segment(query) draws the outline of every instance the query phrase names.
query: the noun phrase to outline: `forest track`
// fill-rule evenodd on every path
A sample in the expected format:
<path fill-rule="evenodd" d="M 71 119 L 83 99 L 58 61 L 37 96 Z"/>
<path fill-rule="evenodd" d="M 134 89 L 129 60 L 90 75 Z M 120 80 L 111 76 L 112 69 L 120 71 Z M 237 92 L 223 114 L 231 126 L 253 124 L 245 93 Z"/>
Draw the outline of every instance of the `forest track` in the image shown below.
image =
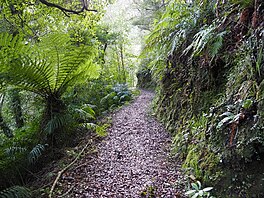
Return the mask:
<path fill-rule="evenodd" d="M 180 165 L 171 164 L 169 160 L 171 137 L 157 121 L 153 117 L 149 115 L 149 106 L 154 95 L 151 91 L 141 91 L 141 95 L 131 104 L 114 113 L 112 117 L 112 125 L 108 130 L 108 136 L 99 143 L 97 147 L 97 154 L 92 157 L 88 154 L 84 156 L 73 169 L 67 171 L 66 175 L 59 185 L 64 190 L 59 194 L 65 194 L 65 197 L 92 198 L 132 198 L 143 197 L 172 198 L 181 197 L 180 185 L 174 185 L 184 180 L 179 170 Z"/>

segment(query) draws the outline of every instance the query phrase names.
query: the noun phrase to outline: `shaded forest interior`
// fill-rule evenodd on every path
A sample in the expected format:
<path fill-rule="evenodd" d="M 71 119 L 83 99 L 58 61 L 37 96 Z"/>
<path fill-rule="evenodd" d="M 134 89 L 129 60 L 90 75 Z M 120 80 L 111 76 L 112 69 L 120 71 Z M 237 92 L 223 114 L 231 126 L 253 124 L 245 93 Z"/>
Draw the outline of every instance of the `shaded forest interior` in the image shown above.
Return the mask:
<path fill-rule="evenodd" d="M 191 197 L 204 188 L 204 192 L 197 197 L 205 197 L 211 194 L 217 197 L 263 197 L 264 175 L 263 167 L 264 163 L 264 56 L 263 50 L 264 36 L 264 3 L 260 0 L 227 1 L 213 0 L 153 0 L 101 1 L 23 0 L 0 2 L 0 134 L 0 197 L 35 197 L 43 194 L 52 196 L 53 190 L 52 185 L 32 187 L 32 183 L 39 180 L 39 173 L 47 169 L 57 159 L 79 159 L 83 142 L 87 140 L 102 141 L 107 135 L 107 130 L 111 125 L 110 113 L 132 101 L 141 92 L 136 87 L 155 91 L 156 95 L 152 104 L 154 115 L 166 128 L 172 136 L 171 155 L 175 160 L 175 167 L 180 163 L 187 179 L 184 191 Z M 54 175 L 49 176 L 54 179 Z"/>

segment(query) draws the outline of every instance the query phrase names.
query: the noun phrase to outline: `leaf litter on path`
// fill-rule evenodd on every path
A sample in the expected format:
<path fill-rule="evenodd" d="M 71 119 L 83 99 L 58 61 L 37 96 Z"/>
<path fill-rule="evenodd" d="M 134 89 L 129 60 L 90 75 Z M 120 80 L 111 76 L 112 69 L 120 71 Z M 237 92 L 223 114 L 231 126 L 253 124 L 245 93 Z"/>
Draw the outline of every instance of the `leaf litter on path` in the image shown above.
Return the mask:
<path fill-rule="evenodd" d="M 185 180 L 180 171 L 180 165 L 170 163 L 169 159 L 171 138 L 162 125 L 157 122 L 154 118 L 148 115 L 150 103 L 154 96 L 152 92 L 142 90 L 140 95 L 132 104 L 125 106 L 121 109 L 113 114 L 112 125 L 108 130 L 108 136 L 101 141 L 97 146 L 97 154 L 92 156 L 88 154 L 82 157 L 75 166 L 64 173 L 58 184 L 60 190 L 57 197 L 62 197 L 95 198 L 134 198 L 143 197 L 172 198 L 183 197 L 182 189 L 175 184 Z"/>

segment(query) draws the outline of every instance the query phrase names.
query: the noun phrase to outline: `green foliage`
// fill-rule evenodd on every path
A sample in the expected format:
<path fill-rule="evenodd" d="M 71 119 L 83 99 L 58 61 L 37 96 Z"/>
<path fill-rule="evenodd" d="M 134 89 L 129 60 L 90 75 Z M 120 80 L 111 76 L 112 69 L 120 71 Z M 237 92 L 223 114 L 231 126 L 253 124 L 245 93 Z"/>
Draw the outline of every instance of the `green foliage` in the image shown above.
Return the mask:
<path fill-rule="evenodd" d="M 263 24 L 258 23 L 259 27 L 253 27 L 254 20 L 258 20 L 256 3 L 262 11 L 263 7 L 259 1 L 232 1 L 224 3 L 220 1 L 193 1 L 189 3 L 178 1 L 169 4 L 161 17 L 156 19 L 155 26 L 146 40 L 145 57 L 150 59 L 148 66 L 156 81 L 158 86 L 154 107 L 156 115 L 173 135 L 173 154 L 182 159 L 186 172 L 193 175 L 203 182 L 216 184 L 222 178 L 229 177 L 227 169 L 234 175 L 241 171 L 246 172 L 245 168 L 256 159 L 262 161 L 264 151 L 263 134 L 259 131 L 263 130 L 263 90 L 263 33 Z M 198 191 L 192 191 L 194 196 L 199 196 Z M 230 194 L 234 192 L 230 186 Z M 181 5 L 186 7 L 180 9 Z"/>
<path fill-rule="evenodd" d="M 18 198 L 16 197 L 23 198 L 29 198 L 31 197 L 31 193 L 30 193 L 29 189 L 28 189 L 24 187 L 18 186 L 14 186 L 12 187 L 11 187 L 2 191 L 0 191 L 0 197 L 7 198 Z"/>
<path fill-rule="evenodd" d="M 40 2 L 35 4 L 18 0 L 19 1 L 1 1 L 0 26 L 0 78 L 1 92 L 0 111 L 1 124 L 5 122 L 10 129 L 10 138 L 0 133 L 0 185 L 4 188 L 15 184 L 20 185 L 28 181 L 26 171 L 36 171 L 44 163 L 39 159 L 44 152 L 48 155 L 50 147 L 76 144 L 81 133 L 88 131 L 84 127 L 92 122 L 96 123 L 96 118 L 105 112 L 119 106 L 132 99 L 132 92 L 126 85 L 115 85 L 121 78 L 127 78 L 127 82 L 132 84 L 134 67 L 131 60 L 136 58 L 127 52 L 125 35 L 114 31 L 108 27 L 106 28 L 97 23 L 104 13 L 103 2 L 93 2 L 93 8 L 99 9 L 97 13 L 87 12 L 69 17 L 65 17 L 63 12 L 47 7 Z M 21 100 L 21 113 L 24 123 L 18 127 L 14 121 L 15 113 L 13 106 L 12 90 L 16 90 Z M 93 128 L 99 136 L 107 136 L 106 125 L 94 124 Z M 18 194 L 17 197 L 24 197 L 23 192 L 19 195 L 20 188 L 15 187 L 2 192 L 9 195 Z M 118 57 L 110 57 L 105 50 L 111 49 L 114 54 L 115 47 L 117 47 Z M 123 69 L 116 63 L 121 63 L 120 56 L 122 47 L 123 59 Z M 68 1 L 61 6 L 73 6 Z M 100 103 L 105 96 L 105 102 Z M 107 62 L 111 58 L 116 60 Z M 1 100 L 4 95 L 6 100 Z"/>
<path fill-rule="evenodd" d="M 65 34 L 51 34 L 42 38 L 40 43 L 31 47 L 30 51 L 26 51 L 20 46 L 24 46 L 21 40 L 14 37 L 12 46 L 8 44 L 13 37 L 9 37 L 3 36 L 3 42 L 1 43 L 1 47 L 8 48 L 7 53 L 3 54 L 3 57 L 10 57 L 7 55 L 17 51 L 13 55 L 12 59 L 8 63 L 4 58 L 3 62 L 5 62 L 8 67 L 6 71 L 8 76 L 2 76 L 10 81 L 7 81 L 26 90 L 34 92 L 46 98 L 50 94 L 60 95 L 65 92 L 68 86 L 75 81 L 84 77 L 91 76 L 92 78 L 97 77 L 96 66 L 92 65 L 92 61 L 91 61 L 96 54 L 96 50 L 93 50 L 89 47 L 84 46 L 80 47 L 73 46 L 70 42 L 69 36 Z M 87 61 L 87 55 L 89 58 Z M 91 71 L 88 71 L 90 67 Z"/>
<path fill-rule="evenodd" d="M 85 104 L 80 108 L 76 108 L 75 110 L 80 118 L 85 120 L 86 119 L 95 119 L 95 111 L 92 109 L 96 107 L 94 106 L 89 104 Z"/>
<path fill-rule="evenodd" d="M 59 114 L 54 114 L 52 117 L 47 123 L 44 129 L 44 131 L 48 134 L 53 134 L 55 131 L 56 130 L 60 129 L 68 124 L 71 120 L 70 121 L 71 117 L 70 116 L 66 114 L 67 115 Z"/>
<path fill-rule="evenodd" d="M 91 129 L 91 130 L 95 131 L 96 134 L 100 137 L 106 137 L 107 135 L 107 131 L 106 131 L 109 126 L 108 124 L 99 125 L 92 123 L 85 123 L 84 125 L 87 129 Z"/>
<path fill-rule="evenodd" d="M 100 102 L 102 106 L 101 107 L 105 109 L 112 109 L 116 107 L 121 104 L 123 104 L 127 101 L 131 100 L 132 98 L 132 94 L 130 90 L 128 88 L 126 84 L 117 84 L 112 88 L 112 92 L 111 92 L 104 97 L 102 98 Z"/>
<path fill-rule="evenodd" d="M 162 16 L 156 22 L 152 31 L 148 37 L 147 36 L 146 43 L 147 43 L 142 56 L 151 57 L 152 61 L 151 60 L 149 67 L 153 70 L 154 77 L 157 81 L 161 80 L 161 76 L 164 72 L 166 64 L 166 60 L 168 55 L 173 55 L 175 51 L 180 50 L 181 46 L 187 41 L 185 39 L 190 32 L 191 29 L 195 26 L 196 22 L 196 18 L 195 18 L 198 7 L 188 6 L 188 3 L 181 2 L 177 2 L 172 1 L 166 8 L 166 10 Z"/>
<path fill-rule="evenodd" d="M 188 191 L 184 194 L 187 195 L 187 196 L 192 198 L 203 197 L 212 198 L 214 197 L 210 195 L 210 191 L 214 188 L 212 187 L 210 187 L 202 188 L 201 182 L 199 181 L 195 182 L 197 183 L 191 183 L 192 188 L 193 189 Z"/>
<path fill-rule="evenodd" d="M 28 156 L 29 163 L 32 164 L 36 163 L 36 162 L 38 159 L 42 154 L 45 150 L 45 146 L 41 144 L 37 144 L 30 152 Z"/>
<path fill-rule="evenodd" d="M 222 46 L 223 42 L 223 37 L 226 33 L 225 31 L 218 33 L 216 33 L 217 26 L 216 28 L 215 24 L 211 24 L 213 25 L 202 27 L 202 28 L 199 32 L 194 35 L 193 39 L 194 39 L 192 43 L 185 49 L 183 53 L 188 53 L 191 49 L 193 50 L 192 55 L 193 56 L 198 56 L 204 51 L 209 54 L 212 59 L 217 55 Z"/>

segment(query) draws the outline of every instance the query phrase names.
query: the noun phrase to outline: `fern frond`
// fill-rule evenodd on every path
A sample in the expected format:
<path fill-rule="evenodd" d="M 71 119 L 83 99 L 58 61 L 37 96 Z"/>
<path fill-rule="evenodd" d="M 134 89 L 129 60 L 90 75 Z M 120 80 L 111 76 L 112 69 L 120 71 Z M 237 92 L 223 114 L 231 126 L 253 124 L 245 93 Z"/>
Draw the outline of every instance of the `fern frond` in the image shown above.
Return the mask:
<path fill-rule="evenodd" d="M 204 49 L 206 45 L 207 45 L 214 34 L 214 32 L 213 32 L 215 29 L 216 28 L 215 25 L 210 25 L 212 26 L 204 26 L 199 32 L 194 35 L 193 41 L 183 52 L 183 54 L 187 54 L 190 50 L 194 51 L 192 52 L 192 56 L 196 56 L 200 55 L 200 54 Z"/>
<path fill-rule="evenodd" d="M 30 190 L 24 187 L 18 186 L 15 186 L 8 188 L 0 192 L 0 197 L 5 198 L 30 198 L 31 196 Z"/>
<path fill-rule="evenodd" d="M 69 115 L 67 115 L 57 114 L 56 116 L 55 114 L 51 120 L 50 119 L 46 126 L 44 130 L 47 134 L 51 134 L 57 129 L 63 128 L 62 127 L 67 125 L 69 122 Z"/>
<path fill-rule="evenodd" d="M 94 68 L 92 63 L 96 56 L 98 51 L 95 47 L 85 46 L 76 46 L 71 43 L 69 35 L 60 33 L 55 34 L 51 34 L 41 38 L 41 42 L 34 45 L 28 45 L 29 47 L 23 43 L 21 39 L 7 34 L 2 35 L 3 40 L 1 40 L 0 45 L 1 49 L 7 49 L 0 52 L 0 62 L 6 69 L 2 70 L 2 74 L 8 83 L 36 93 L 44 97 L 54 93 L 57 95 L 61 95 L 71 83 L 83 78 L 88 72 L 92 76 L 98 75 L 98 70 Z M 91 66 L 92 70 L 88 70 Z"/>
<path fill-rule="evenodd" d="M 222 32 L 221 32 L 217 34 L 217 35 L 213 37 L 212 41 L 211 41 L 209 46 L 207 47 L 210 49 L 208 49 L 210 57 L 212 57 L 212 59 L 217 55 L 223 44 L 223 37 L 226 33 L 226 31 Z"/>
<path fill-rule="evenodd" d="M 207 51 L 212 58 L 214 58 L 217 54 L 221 48 L 223 43 L 223 36 L 224 36 L 226 32 L 224 31 L 225 32 L 216 33 L 216 26 L 217 25 L 213 24 L 209 26 L 204 26 L 199 32 L 195 34 L 193 38 L 193 42 L 183 51 L 183 54 L 187 54 L 188 53 L 192 50 L 192 57 L 195 56 L 199 56 L 203 51 L 207 50 Z"/>
<path fill-rule="evenodd" d="M 39 144 L 37 144 L 30 152 L 28 156 L 28 159 L 30 164 L 34 164 L 42 154 L 45 149 L 45 145 Z"/>
<path fill-rule="evenodd" d="M 5 154 L 10 157 L 12 158 L 16 155 L 14 154 L 20 153 L 24 153 L 27 149 L 23 147 L 22 147 L 12 146 L 14 147 L 10 147 L 6 149 L 5 150 Z"/>

